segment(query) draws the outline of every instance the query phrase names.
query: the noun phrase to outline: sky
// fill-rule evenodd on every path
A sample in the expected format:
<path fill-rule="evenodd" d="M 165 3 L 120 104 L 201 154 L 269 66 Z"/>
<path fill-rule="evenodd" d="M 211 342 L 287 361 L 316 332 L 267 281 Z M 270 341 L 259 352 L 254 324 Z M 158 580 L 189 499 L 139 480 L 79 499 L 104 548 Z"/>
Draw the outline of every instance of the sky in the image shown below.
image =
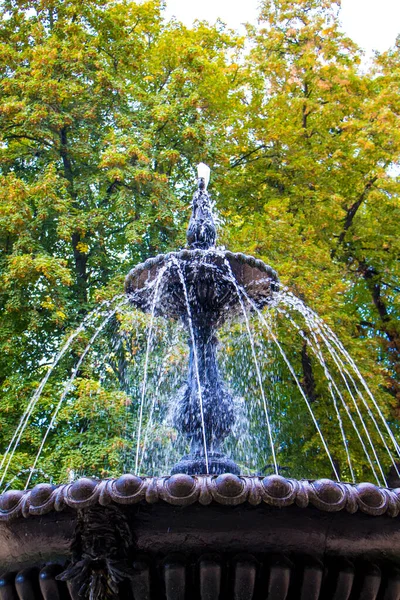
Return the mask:
<path fill-rule="evenodd" d="M 342 0 L 341 19 L 343 31 L 350 37 L 370 55 L 375 50 L 384 51 L 394 44 L 396 38 L 400 33 L 400 0 Z M 167 17 L 173 16 L 190 26 L 194 19 L 204 19 L 213 22 L 219 17 L 229 26 L 236 29 L 240 29 L 243 22 L 256 23 L 258 10 L 259 0 L 167 0 Z"/>

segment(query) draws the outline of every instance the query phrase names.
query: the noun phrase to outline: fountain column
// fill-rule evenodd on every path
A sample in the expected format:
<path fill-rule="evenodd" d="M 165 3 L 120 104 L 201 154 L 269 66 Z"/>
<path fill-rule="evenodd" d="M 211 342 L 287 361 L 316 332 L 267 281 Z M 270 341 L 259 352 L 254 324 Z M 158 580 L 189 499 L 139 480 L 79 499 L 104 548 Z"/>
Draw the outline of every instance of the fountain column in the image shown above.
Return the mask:
<path fill-rule="evenodd" d="M 239 469 L 235 463 L 224 455 L 221 447 L 224 440 L 231 431 L 234 421 L 234 409 L 233 398 L 227 390 L 220 375 L 217 360 L 217 351 L 218 341 L 215 330 L 212 326 L 201 326 L 193 325 L 194 349 L 192 339 L 189 342 L 190 348 L 189 369 L 187 383 L 179 390 L 174 413 L 174 424 L 178 431 L 182 432 L 190 441 L 190 453 L 173 467 L 172 473 L 184 472 L 190 474 L 199 474 L 207 472 L 217 474 L 228 472 L 239 474 Z"/>
<path fill-rule="evenodd" d="M 188 380 L 179 392 L 174 413 L 174 426 L 190 440 L 190 453 L 173 467 L 172 473 L 184 472 L 189 474 L 210 473 L 220 474 L 225 472 L 240 473 L 237 465 L 223 454 L 221 447 L 224 440 L 231 431 L 234 421 L 234 410 L 233 399 L 225 387 L 219 372 L 217 357 L 218 340 L 214 323 L 216 316 L 213 311 L 215 288 L 200 267 L 196 279 L 189 288 L 184 290 L 188 305 L 187 315 L 182 319 L 190 333 L 189 345 L 190 350 Z M 215 246 L 216 232 L 209 195 L 207 189 L 210 171 L 206 165 L 200 164 L 198 168 L 198 188 L 193 197 L 193 209 L 187 232 L 188 245 L 190 249 L 207 250 Z"/>

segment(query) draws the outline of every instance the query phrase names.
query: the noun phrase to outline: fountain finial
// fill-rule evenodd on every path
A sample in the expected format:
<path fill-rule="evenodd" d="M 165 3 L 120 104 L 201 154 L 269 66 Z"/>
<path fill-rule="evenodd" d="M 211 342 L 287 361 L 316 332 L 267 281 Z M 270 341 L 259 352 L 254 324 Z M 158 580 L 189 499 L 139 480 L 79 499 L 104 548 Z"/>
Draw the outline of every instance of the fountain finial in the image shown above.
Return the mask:
<path fill-rule="evenodd" d="M 210 168 L 204 163 L 198 164 L 198 189 L 194 192 L 192 204 L 193 209 L 187 232 L 187 240 L 190 249 L 208 249 L 215 246 L 216 238 L 216 229 L 212 212 L 212 207 L 210 197 L 207 191 L 207 186 L 209 182 L 210 174 Z"/>

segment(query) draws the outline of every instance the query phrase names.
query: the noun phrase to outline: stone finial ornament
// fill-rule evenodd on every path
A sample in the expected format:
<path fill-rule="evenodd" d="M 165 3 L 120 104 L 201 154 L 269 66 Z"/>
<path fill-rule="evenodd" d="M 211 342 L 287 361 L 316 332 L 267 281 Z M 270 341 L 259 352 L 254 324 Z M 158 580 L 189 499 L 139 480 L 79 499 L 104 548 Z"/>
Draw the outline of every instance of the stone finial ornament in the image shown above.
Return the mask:
<path fill-rule="evenodd" d="M 212 211 L 212 207 L 210 197 L 207 191 L 207 187 L 210 179 L 210 168 L 202 162 L 198 166 L 198 187 L 193 196 L 192 207 L 192 214 L 187 231 L 187 240 L 190 249 L 201 249 L 206 250 L 215 246 L 216 238 L 216 229 Z"/>

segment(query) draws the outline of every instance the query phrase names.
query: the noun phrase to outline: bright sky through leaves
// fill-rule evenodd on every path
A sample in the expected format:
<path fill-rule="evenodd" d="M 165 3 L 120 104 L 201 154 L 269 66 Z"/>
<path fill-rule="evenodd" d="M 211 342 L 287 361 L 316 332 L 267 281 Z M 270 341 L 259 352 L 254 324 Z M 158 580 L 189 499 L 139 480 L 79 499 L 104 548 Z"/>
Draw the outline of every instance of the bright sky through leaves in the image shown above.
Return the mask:
<path fill-rule="evenodd" d="M 342 0 L 341 19 L 344 31 L 358 44 L 369 53 L 374 50 L 384 51 L 394 44 L 396 38 L 400 33 L 400 0 L 392 0 Z M 173 16 L 190 25 L 194 19 L 206 19 L 212 22 L 219 18 L 226 22 L 230 27 L 239 28 L 241 23 L 248 22 L 255 23 L 257 19 L 259 0 L 246 0 L 246 2 L 233 2 L 229 0 L 204 0 L 200 3 L 192 0 L 167 0 L 167 16 Z"/>

